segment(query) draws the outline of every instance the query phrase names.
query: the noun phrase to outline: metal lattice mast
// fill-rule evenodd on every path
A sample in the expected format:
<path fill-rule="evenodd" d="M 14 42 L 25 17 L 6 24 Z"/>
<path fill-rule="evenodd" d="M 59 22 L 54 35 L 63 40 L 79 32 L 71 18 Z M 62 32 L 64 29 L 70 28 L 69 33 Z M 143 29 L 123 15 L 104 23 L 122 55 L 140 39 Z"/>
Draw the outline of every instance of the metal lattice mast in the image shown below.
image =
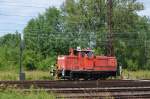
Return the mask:
<path fill-rule="evenodd" d="M 114 56 L 114 52 L 113 41 L 113 37 L 112 24 L 112 14 L 113 8 L 113 4 L 112 0 L 107 0 L 107 14 L 108 20 L 107 18 L 108 22 L 108 40 L 107 51 L 107 55 L 110 56 Z"/>

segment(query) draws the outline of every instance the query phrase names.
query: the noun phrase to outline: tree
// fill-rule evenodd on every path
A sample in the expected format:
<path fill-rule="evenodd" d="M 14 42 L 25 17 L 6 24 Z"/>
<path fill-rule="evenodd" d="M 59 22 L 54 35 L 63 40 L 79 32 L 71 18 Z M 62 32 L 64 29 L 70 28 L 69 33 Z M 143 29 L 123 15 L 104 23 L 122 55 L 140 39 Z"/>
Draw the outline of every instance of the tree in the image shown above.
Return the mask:
<path fill-rule="evenodd" d="M 10 69 L 14 68 L 12 69 L 17 68 L 19 59 L 19 47 L 20 37 L 18 32 L 14 33 L 16 34 L 7 34 L 1 37 L 0 38 L 0 57 L 1 55 L 0 60 L 0 69 L 5 69 L 10 70 L 8 69 L 12 70 Z"/>
<path fill-rule="evenodd" d="M 137 69 L 140 69 L 144 67 L 144 62 L 145 62 L 143 57 L 145 57 L 144 50 L 145 46 L 144 45 L 145 38 L 148 34 L 150 32 L 149 29 L 150 24 L 146 17 L 141 17 L 136 13 L 144 9 L 144 5 L 136 0 L 114 0 L 113 3 L 113 15 L 112 20 L 114 43 L 113 43 L 115 47 L 115 54 L 117 57 L 119 62 L 121 62 L 125 68 L 129 68 L 129 70 L 132 66 L 136 65 Z M 107 14 L 107 4 L 106 0 L 66 0 L 66 2 L 62 8 L 62 10 L 65 14 L 66 18 L 66 31 L 73 31 L 74 34 L 73 37 L 79 39 L 78 41 L 80 41 L 75 45 L 79 45 L 85 47 L 89 46 L 90 39 L 88 38 L 93 32 L 94 36 L 91 38 L 96 38 L 96 42 L 95 39 L 92 39 L 93 45 L 97 46 L 93 46 L 99 54 L 106 54 L 107 36 L 108 27 L 107 22 L 108 21 Z M 86 39 L 85 41 L 82 39 Z M 133 63 L 133 65 L 130 64 Z"/>
<path fill-rule="evenodd" d="M 86 47 L 90 47 L 95 49 L 98 55 L 103 54 L 107 52 L 106 48 L 108 40 L 108 34 L 107 36 L 108 28 L 108 20 L 107 11 L 108 13 L 107 4 L 107 0 L 66 0 L 64 4 L 62 5 L 60 11 L 56 8 L 51 8 L 47 9 L 45 13 L 40 15 L 36 18 L 30 20 L 28 24 L 24 29 L 24 33 L 26 45 L 26 50 L 30 52 L 28 52 L 27 56 L 31 53 L 33 53 L 33 58 L 30 58 L 35 61 L 33 62 L 35 65 L 39 65 L 41 60 L 45 63 L 45 58 L 47 61 L 49 57 L 53 57 L 62 54 L 68 54 L 68 49 L 71 47 L 76 48 L 77 46 Z M 144 69 L 148 68 L 148 58 L 146 58 L 145 41 L 150 39 L 150 34 L 149 36 L 150 28 L 149 30 L 150 24 L 150 20 L 146 17 L 142 17 L 138 15 L 138 12 L 144 9 L 144 5 L 136 0 L 114 0 L 113 3 L 112 29 L 113 31 L 113 44 L 115 48 L 115 54 L 119 62 L 126 68 L 134 70 L 140 69 Z"/>

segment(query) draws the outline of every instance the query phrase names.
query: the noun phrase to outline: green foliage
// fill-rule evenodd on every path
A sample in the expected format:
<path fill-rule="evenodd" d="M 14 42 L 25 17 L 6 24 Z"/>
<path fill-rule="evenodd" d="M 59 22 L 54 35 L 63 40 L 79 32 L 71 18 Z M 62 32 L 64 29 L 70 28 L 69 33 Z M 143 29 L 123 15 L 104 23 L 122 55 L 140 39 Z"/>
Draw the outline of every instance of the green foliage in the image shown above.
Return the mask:
<path fill-rule="evenodd" d="M 127 65 L 129 70 L 134 71 L 138 70 L 138 65 L 136 61 L 131 60 L 127 60 Z"/>
<path fill-rule="evenodd" d="M 56 57 L 47 57 L 47 58 L 43 60 L 38 63 L 39 64 L 38 69 L 43 70 L 53 69 L 52 65 L 53 66 L 54 66 L 56 62 Z"/>
<path fill-rule="evenodd" d="M 39 15 L 38 18 L 30 20 L 28 25 L 27 26 L 24 30 L 25 41 L 26 45 L 26 49 L 33 50 L 37 53 L 39 53 L 45 58 L 50 55 L 56 55 L 57 53 L 58 52 L 62 52 L 63 54 L 65 46 L 65 42 L 62 42 L 62 41 L 58 39 L 62 37 L 61 32 L 62 31 L 60 27 L 61 23 L 61 16 L 62 18 L 60 11 L 55 8 L 50 8 L 46 10 L 46 11 L 43 15 Z M 64 48 L 63 47 L 64 44 Z"/>
<path fill-rule="evenodd" d="M 24 35 L 25 39 L 26 49 L 24 56 L 25 56 L 24 63 L 25 67 L 29 70 L 37 69 L 46 70 L 50 67 L 50 66 L 55 64 L 56 56 L 59 54 L 63 54 L 67 53 L 68 49 L 69 49 L 68 40 L 62 39 L 63 35 L 61 27 L 63 19 L 61 13 L 58 9 L 54 8 L 50 8 L 46 10 L 46 11 L 43 15 L 39 15 L 36 19 L 32 19 L 30 20 L 28 25 L 27 26 L 24 30 Z"/>
<path fill-rule="evenodd" d="M 0 60 L 0 69 L 11 69 L 9 70 L 14 69 L 16 69 L 18 65 L 19 57 L 19 34 L 17 33 L 15 34 L 8 34 L 3 37 L 0 38 L 0 57 L 1 55 Z"/>
<path fill-rule="evenodd" d="M 33 70 L 37 68 L 37 62 L 41 60 L 41 58 L 39 54 L 37 54 L 33 51 L 28 50 L 24 52 L 24 56 L 23 63 L 27 70 Z"/>
<path fill-rule="evenodd" d="M 0 47 L 6 47 L 4 46 L 12 47 L 13 48 L 18 47 L 18 46 L 20 42 L 20 36 L 17 31 L 15 34 L 7 34 L 0 38 Z"/>
<path fill-rule="evenodd" d="M 23 62 L 25 67 L 26 67 L 27 70 L 33 70 L 37 69 L 42 70 L 49 70 L 50 67 L 55 64 L 56 60 L 56 56 L 46 57 L 48 58 L 43 58 L 43 56 L 42 55 L 35 52 L 31 50 L 26 50 L 24 54 L 24 60 L 23 58 L 24 62 Z"/>
<path fill-rule="evenodd" d="M 67 0 L 61 7 L 61 9 L 53 8 L 55 7 L 46 9 L 45 13 L 41 14 L 36 18 L 31 19 L 28 23 L 24 30 L 24 36 L 26 48 L 24 52 L 24 58 L 23 63 L 26 69 L 29 70 L 39 69 L 43 70 L 47 69 L 53 65 L 56 61 L 56 56 L 64 54 L 68 54 L 68 49 L 71 47 L 76 48 L 77 46 L 86 47 L 90 47 L 94 49 L 97 55 L 106 55 L 107 49 L 108 36 L 107 34 L 108 28 L 107 21 L 108 23 L 107 13 L 106 0 Z M 150 48 L 150 44 L 144 42 L 150 40 L 150 21 L 148 17 L 143 17 L 138 15 L 139 11 L 143 10 L 144 7 L 142 3 L 141 3 L 136 0 L 114 0 L 113 5 L 112 29 L 114 38 L 113 43 L 115 47 L 115 54 L 117 58 L 119 63 L 120 63 L 126 68 L 130 70 L 146 69 L 150 69 L 149 64 L 148 55 L 150 58 L 150 51 L 145 48 Z M 0 59 L 0 67 L 18 65 L 17 61 L 19 52 L 18 50 L 19 42 L 19 35 L 17 32 L 13 35 L 9 34 L 5 36 L 0 38 L 0 55 L 2 56 Z M 15 62 L 13 64 L 8 62 L 10 60 Z"/>
<path fill-rule="evenodd" d="M 47 61 L 47 54 L 49 58 L 50 57 L 56 56 L 60 54 L 67 54 L 69 47 L 73 47 L 74 48 L 78 46 L 85 47 L 90 47 L 95 49 L 96 54 L 106 55 L 107 51 L 107 34 L 108 28 L 107 21 L 107 9 L 105 0 L 86 0 L 88 1 L 82 0 L 66 0 L 65 4 L 61 7 L 61 11 L 55 8 L 51 8 L 47 9 L 45 13 L 37 18 L 31 20 L 27 26 L 24 31 L 25 37 L 26 42 L 27 40 L 27 49 L 33 50 L 36 52 L 41 54 Z M 150 38 L 149 32 L 150 22 L 148 18 L 139 16 L 136 12 L 143 10 L 144 7 L 142 3 L 141 3 L 136 0 L 119 0 L 113 2 L 113 18 L 112 16 L 113 32 L 115 37 L 114 41 L 115 51 L 119 64 L 120 63 L 126 68 L 131 70 L 144 69 L 148 69 L 147 62 L 144 57 L 145 57 L 145 46 L 144 42 Z M 28 37 L 28 35 L 34 35 L 33 38 Z M 45 60 L 43 60 L 43 64 L 45 65 Z"/>

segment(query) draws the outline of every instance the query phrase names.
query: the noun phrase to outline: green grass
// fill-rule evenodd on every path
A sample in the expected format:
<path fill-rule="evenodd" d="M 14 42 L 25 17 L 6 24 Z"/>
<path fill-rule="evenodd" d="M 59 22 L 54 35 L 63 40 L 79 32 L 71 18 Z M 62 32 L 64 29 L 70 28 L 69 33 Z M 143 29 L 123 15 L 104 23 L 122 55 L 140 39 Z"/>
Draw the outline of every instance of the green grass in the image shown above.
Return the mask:
<path fill-rule="evenodd" d="M 26 76 L 26 80 L 50 80 L 53 78 L 49 76 L 51 75 L 50 74 L 49 71 L 27 71 L 25 72 Z M 19 80 L 19 72 L 17 71 L 0 71 L 0 80 Z"/>
<path fill-rule="evenodd" d="M 146 70 L 132 71 L 123 70 L 123 77 L 126 79 L 136 79 L 134 80 L 139 79 L 150 79 L 150 71 Z"/>
<path fill-rule="evenodd" d="M 150 71 L 143 70 L 135 71 L 131 71 L 123 70 L 123 78 L 126 79 L 150 79 Z M 26 80 L 52 80 L 53 78 L 54 77 L 50 77 L 50 75 L 49 71 L 27 71 L 25 72 L 26 76 Z M 0 80 L 19 80 L 19 73 L 20 72 L 16 71 L 11 70 L 13 71 L 7 71 L 3 70 L 5 71 L 0 71 Z"/>
<path fill-rule="evenodd" d="M 4 90 L 2 91 L 1 89 L 0 94 L 0 99 L 56 99 L 56 96 L 52 93 L 47 93 L 46 91 L 42 90 L 38 92 L 33 92 L 31 88 L 31 92 L 26 93 L 21 91 L 22 90 L 17 90 L 13 89 L 15 90 L 11 89 L 6 89 L 8 90 Z"/>

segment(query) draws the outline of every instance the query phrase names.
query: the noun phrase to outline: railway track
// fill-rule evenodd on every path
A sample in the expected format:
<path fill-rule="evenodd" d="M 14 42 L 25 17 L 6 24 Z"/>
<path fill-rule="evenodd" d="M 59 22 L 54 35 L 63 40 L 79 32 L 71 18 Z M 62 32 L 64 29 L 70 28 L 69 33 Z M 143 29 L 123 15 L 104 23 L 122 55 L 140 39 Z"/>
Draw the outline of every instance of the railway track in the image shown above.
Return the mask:
<path fill-rule="evenodd" d="M 57 94 L 57 98 L 62 98 L 62 97 L 66 99 L 67 97 L 67 99 L 74 98 L 72 99 L 87 98 L 91 99 L 107 98 L 113 98 L 111 97 L 118 98 L 125 98 L 123 99 L 130 98 L 150 98 L 150 80 L 100 80 L 96 81 L 0 81 L 0 88 L 3 89 L 4 89 L 10 86 L 15 86 L 18 90 L 22 89 L 25 93 L 26 92 L 30 91 L 31 85 L 34 89 L 31 91 L 39 91 L 42 89 L 43 89 L 48 92 L 52 92 Z"/>

